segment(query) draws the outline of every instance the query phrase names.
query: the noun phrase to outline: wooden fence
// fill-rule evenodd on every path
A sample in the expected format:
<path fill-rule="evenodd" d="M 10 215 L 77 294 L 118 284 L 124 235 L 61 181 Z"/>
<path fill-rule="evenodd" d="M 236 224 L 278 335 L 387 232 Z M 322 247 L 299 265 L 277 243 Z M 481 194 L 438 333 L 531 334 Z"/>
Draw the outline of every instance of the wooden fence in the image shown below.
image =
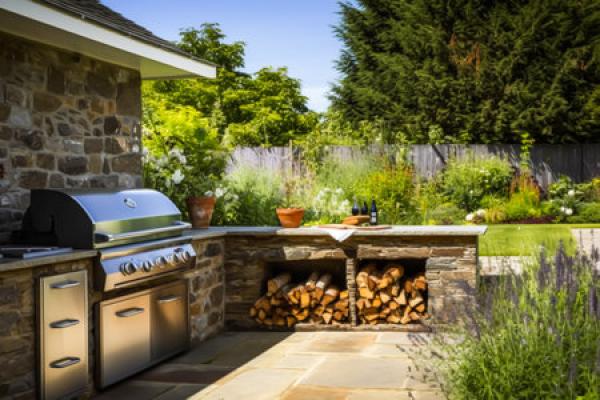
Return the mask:
<path fill-rule="evenodd" d="M 600 144 L 576 144 L 574 145 L 534 145 L 530 151 L 530 166 L 541 186 L 545 188 L 564 174 L 578 183 L 600 176 Z M 413 145 L 405 147 L 406 156 L 414 166 L 419 177 L 430 178 L 439 173 L 450 159 L 464 157 L 471 154 L 481 157 L 496 155 L 508 159 L 516 168 L 520 164 L 521 145 L 471 145 L 438 144 L 434 145 Z M 239 148 L 234 151 L 228 165 L 229 172 L 241 166 L 279 171 L 291 168 L 298 173 L 305 170 L 299 148 L 281 147 L 271 148 Z M 334 146 L 329 149 L 330 155 L 349 162 L 366 154 L 386 154 L 393 157 L 397 151 L 397 147 L 374 146 L 366 147 Z"/>

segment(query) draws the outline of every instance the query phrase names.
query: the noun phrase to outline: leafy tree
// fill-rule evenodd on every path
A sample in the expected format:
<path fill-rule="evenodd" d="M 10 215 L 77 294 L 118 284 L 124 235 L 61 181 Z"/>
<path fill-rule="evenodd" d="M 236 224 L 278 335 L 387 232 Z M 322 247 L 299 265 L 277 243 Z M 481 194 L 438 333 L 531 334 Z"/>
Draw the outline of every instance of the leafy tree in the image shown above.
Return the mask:
<path fill-rule="evenodd" d="M 245 44 L 241 42 L 225 43 L 225 35 L 217 24 L 203 24 L 199 30 L 191 28 L 182 31 L 178 46 L 196 57 L 218 64 L 217 76 L 215 80 L 201 79 L 191 79 L 172 81 L 158 81 L 145 84 L 144 99 L 160 98 L 160 102 L 154 102 L 154 110 L 158 104 L 163 107 L 172 108 L 178 106 L 193 107 L 202 117 L 210 119 L 210 126 L 218 130 L 218 139 L 228 146 L 245 145 L 257 146 L 262 145 L 281 145 L 310 131 L 317 122 L 316 114 L 309 111 L 306 105 L 307 98 L 301 95 L 301 86 L 299 80 L 289 77 L 285 68 L 274 69 L 264 68 L 252 75 L 237 71 L 244 66 Z M 145 126 L 150 121 L 146 117 Z"/>
<path fill-rule="evenodd" d="M 511 1 L 459 0 L 357 0 L 340 2 L 342 21 L 335 31 L 345 46 L 336 65 L 343 76 L 334 87 L 332 99 L 334 109 L 352 122 L 385 119 L 396 135 L 412 142 L 447 142 L 518 143 L 522 132 L 529 132 L 536 143 L 568 143 L 600 140 L 600 2 L 593 0 L 516 0 Z"/>

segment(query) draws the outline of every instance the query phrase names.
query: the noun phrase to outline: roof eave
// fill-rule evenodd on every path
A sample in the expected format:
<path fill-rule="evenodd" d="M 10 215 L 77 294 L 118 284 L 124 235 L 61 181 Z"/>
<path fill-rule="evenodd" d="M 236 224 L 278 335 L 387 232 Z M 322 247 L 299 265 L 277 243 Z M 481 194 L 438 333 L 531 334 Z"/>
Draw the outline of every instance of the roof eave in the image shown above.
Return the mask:
<path fill-rule="evenodd" d="M 140 71 L 142 79 L 178 79 L 194 77 L 216 78 L 216 67 L 212 64 L 144 42 L 138 39 L 104 27 L 69 13 L 66 13 L 30 0 L 3 0 L 0 4 L 0 30 L 24 38 Z"/>

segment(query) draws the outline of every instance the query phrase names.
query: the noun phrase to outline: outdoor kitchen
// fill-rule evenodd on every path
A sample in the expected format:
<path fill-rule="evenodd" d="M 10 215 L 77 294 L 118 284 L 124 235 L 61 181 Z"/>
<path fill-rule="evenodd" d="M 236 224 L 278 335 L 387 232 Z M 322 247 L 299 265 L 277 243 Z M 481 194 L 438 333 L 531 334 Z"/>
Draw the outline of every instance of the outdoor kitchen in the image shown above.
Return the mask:
<path fill-rule="evenodd" d="M 464 318 L 462 310 L 474 301 L 478 278 L 478 239 L 486 227 L 391 227 L 385 230 L 357 231 L 341 242 L 320 228 L 243 227 L 192 229 L 184 213 L 163 193 L 142 188 L 140 80 L 195 76 L 214 77 L 216 66 L 193 58 L 117 14 L 108 28 L 101 13 L 69 1 L 9 1 L 0 10 L 0 245 L 0 398 L 34 398 L 51 399 L 88 397 L 168 359 L 225 330 L 259 330 L 428 331 L 435 326 Z"/>

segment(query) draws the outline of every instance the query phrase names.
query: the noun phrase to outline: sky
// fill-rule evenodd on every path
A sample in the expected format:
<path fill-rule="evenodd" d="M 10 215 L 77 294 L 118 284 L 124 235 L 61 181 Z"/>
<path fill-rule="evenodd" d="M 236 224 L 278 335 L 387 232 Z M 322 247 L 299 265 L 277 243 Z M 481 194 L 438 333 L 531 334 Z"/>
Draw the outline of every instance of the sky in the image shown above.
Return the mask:
<path fill-rule="evenodd" d="M 316 111 L 325 111 L 328 106 L 327 93 L 338 76 L 334 63 L 340 52 L 341 44 L 335 37 L 332 26 L 339 22 L 337 0 L 332 0 L 133 0 L 101 0 L 104 4 L 153 32 L 158 36 L 171 41 L 177 40 L 181 28 L 198 27 L 205 22 L 218 22 L 227 36 L 226 42 L 244 41 L 246 45 L 246 65 L 244 71 L 255 72 L 263 67 L 288 67 L 290 76 L 301 80 L 303 94 L 309 98 L 308 107 Z"/>

